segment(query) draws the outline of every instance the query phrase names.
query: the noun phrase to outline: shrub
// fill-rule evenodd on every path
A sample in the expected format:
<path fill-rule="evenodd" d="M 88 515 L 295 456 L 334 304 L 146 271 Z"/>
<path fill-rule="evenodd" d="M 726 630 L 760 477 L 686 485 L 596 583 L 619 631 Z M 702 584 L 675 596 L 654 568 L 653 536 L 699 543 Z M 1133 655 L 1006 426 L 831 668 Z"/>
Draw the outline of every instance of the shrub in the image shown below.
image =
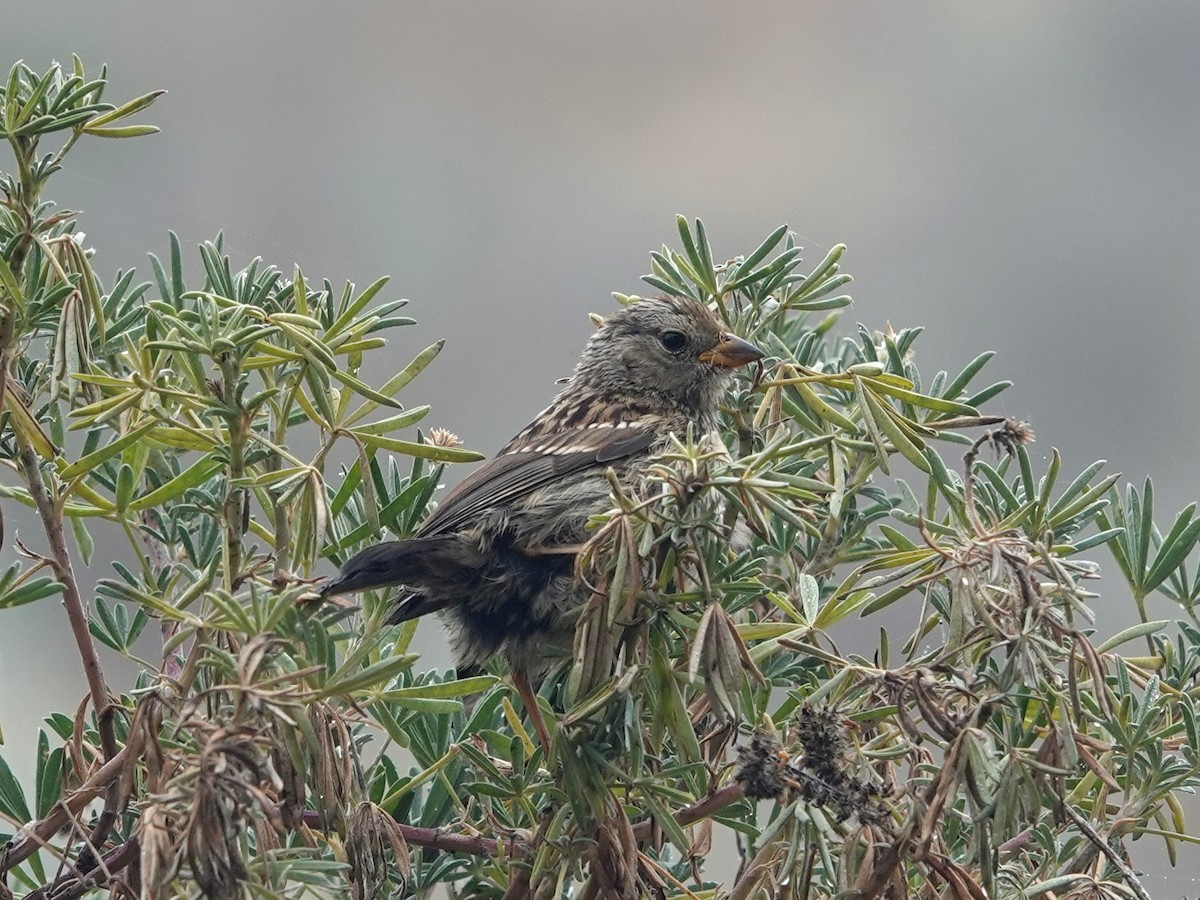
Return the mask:
<path fill-rule="evenodd" d="M 555 737 L 549 752 L 533 739 L 500 667 L 473 679 L 421 668 L 413 622 L 386 627 L 387 593 L 366 593 L 361 608 L 316 603 L 312 580 L 369 542 L 413 531 L 435 499 L 444 464 L 479 459 L 441 429 L 399 438 L 428 414 L 412 381 L 438 356 L 437 341 L 378 387 L 365 374 L 392 329 L 413 325 L 381 280 L 360 291 L 255 262 L 236 272 L 218 239 L 200 246 L 200 276 L 187 274 L 177 239 L 145 283 L 128 269 L 103 282 L 71 214 L 48 203 L 42 191 L 79 138 L 132 138 L 155 129 L 126 121 L 152 104 L 157 92 L 114 107 L 76 58 L 71 69 L 14 67 L 0 98 L 13 167 L 0 181 L 0 455 L 5 503 L 33 507 L 45 534 L 0 576 L 0 609 L 60 596 L 85 672 L 87 698 L 75 715 L 48 712 L 30 791 L 0 758 L 1 896 L 264 896 L 425 896 L 437 884 L 459 897 L 907 897 L 1143 896 L 1126 845 L 1144 833 L 1190 844 L 1177 795 L 1197 785 L 1196 504 L 1186 507 L 1164 536 L 1155 526 L 1152 484 L 1119 493 L 1098 462 L 1067 478 L 1057 453 L 1039 476 L 1026 451 L 1030 427 L 983 411 L 1006 382 L 977 386 L 986 351 L 959 373 L 921 378 L 913 353 L 921 329 L 834 331 L 846 283 L 840 245 L 810 270 L 785 226 L 748 254 L 718 265 L 701 222 L 678 221 L 681 249 L 652 252 L 651 287 L 711 304 L 730 327 L 767 350 L 766 364 L 734 388 L 723 411 L 724 450 L 683 434 L 632 493 L 618 491 L 578 564 L 593 591 L 577 628 L 575 652 L 541 687 Z M 1141 624 L 1109 636 L 1095 633 L 1085 582 L 1098 568 L 1087 556 L 1108 546 L 1142 613 Z M 883 627 L 869 657 L 841 650 L 838 634 L 900 601 L 912 608 L 912 633 L 898 638 Z M 138 663 L 138 682 L 122 693 L 103 676 L 101 645 Z M 704 863 L 717 840 L 735 845 L 741 866 L 717 888 Z M 1156 590 L 1179 602 L 1187 621 L 1147 622 L 1143 599 Z M 93 534 L 126 543 L 112 566 L 93 560 Z"/>

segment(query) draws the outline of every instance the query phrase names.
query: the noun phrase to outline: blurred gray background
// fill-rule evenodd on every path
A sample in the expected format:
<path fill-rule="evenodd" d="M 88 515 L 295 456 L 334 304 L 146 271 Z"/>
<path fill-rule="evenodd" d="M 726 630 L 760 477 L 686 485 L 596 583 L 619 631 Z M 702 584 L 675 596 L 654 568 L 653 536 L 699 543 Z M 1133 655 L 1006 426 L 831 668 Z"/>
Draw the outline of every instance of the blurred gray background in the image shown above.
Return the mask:
<path fill-rule="evenodd" d="M 145 252 L 165 253 L 168 228 L 190 249 L 222 228 L 236 264 L 258 255 L 283 268 L 362 283 L 391 274 L 388 296 L 408 296 L 418 324 L 392 343 L 397 367 L 439 336 L 447 349 L 405 399 L 435 404 L 427 423 L 448 427 L 489 453 L 545 404 L 591 330 L 585 312 L 610 309 L 609 291 L 639 292 L 650 249 L 676 242 L 675 213 L 703 217 L 720 258 L 747 251 L 781 221 L 792 225 L 812 264 L 841 241 L 856 303 L 842 321 L 928 327 L 917 347 L 921 370 L 957 369 L 984 348 L 999 351 L 985 373 L 1017 383 L 989 406 L 1035 424 L 1039 460 L 1060 447 L 1070 474 L 1100 456 L 1132 480 L 1155 477 L 1162 523 L 1200 492 L 1195 364 L 1200 284 L 1200 7 L 1193 3 L 1082 4 L 511 3 L 6 3 L 0 65 L 22 58 L 38 70 L 77 51 L 90 68 L 108 62 L 114 102 L 157 88 L 171 92 L 137 120 L 159 124 L 162 134 L 129 142 L 84 141 L 52 184 L 50 197 L 81 213 L 102 276 L 135 265 L 149 278 Z M 27 778 L 40 714 L 49 706 L 73 710 L 84 688 L 59 605 L 46 601 L 0 615 L 0 721 L 7 755 Z M 1196 891 L 1197 853 L 1184 847 L 1181 869 L 1145 880 L 1155 897 Z M 1104 622 L 1126 622 L 1133 601 L 1111 580 L 1100 604 Z M 8 530 L 40 541 L 33 514 L 7 504 Z M 1168 601 L 1151 601 L 1154 618 L 1175 615 Z"/>

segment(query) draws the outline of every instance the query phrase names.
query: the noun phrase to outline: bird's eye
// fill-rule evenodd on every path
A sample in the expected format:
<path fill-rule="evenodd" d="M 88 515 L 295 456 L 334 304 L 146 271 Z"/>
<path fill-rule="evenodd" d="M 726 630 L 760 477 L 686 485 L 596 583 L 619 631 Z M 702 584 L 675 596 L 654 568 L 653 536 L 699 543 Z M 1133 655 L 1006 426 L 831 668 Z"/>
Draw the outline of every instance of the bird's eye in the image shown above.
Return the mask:
<path fill-rule="evenodd" d="M 663 332 L 660 336 L 660 341 L 663 347 L 668 351 L 672 353 L 677 353 L 684 349 L 687 343 L 685 335 L 680 332 L 672 330 L 668 330 Z"/>

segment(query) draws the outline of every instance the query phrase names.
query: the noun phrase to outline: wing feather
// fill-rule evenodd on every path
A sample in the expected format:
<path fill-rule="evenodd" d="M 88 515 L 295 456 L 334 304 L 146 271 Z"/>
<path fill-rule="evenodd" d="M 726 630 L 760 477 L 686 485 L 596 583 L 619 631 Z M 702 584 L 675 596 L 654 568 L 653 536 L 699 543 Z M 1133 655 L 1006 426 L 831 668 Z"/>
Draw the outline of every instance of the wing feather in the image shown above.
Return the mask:
<path fill-rule="evenodd" d="M 531 441 L 529 445 L 514 449 L 493 459 L 472 473 L 451 491 L 435 511 L 416 531 L 416 537 L 452 533 L 470 524 L 488 509 L 509 504 L 521 497 L 562 479 L 590 468 L 600 468 L 648 449 L 655 439 L 652 430 L 634 427 L 596 426 L 562 432 Z"/>

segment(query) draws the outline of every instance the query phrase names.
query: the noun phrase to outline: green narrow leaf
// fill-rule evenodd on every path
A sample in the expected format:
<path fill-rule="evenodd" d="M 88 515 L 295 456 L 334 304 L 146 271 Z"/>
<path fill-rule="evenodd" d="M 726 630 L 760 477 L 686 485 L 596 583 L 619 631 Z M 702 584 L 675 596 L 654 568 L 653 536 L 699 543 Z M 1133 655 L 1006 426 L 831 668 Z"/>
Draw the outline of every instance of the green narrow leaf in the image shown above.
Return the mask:
<path fill-rule="evenodd" d="M 1025 500 L 1032 501 L 1036 499 L 1036 484 L 1033 475 L 1032 465 L 1026 446 L 1020 445 L 1017 456 L 1023 490 L 1023 496 Z"/>
<path fill-rule="evenodd" d="M 715 267 L 712 255 L 710 243 L 707 236 L 705 227 L 701 219 L 697 218 L 695 222 L 696 234 L 696 244 L 701 256 L 702 266 L 702 272 L 706 285 L 712 294 L 717 294 L 717 286 L 715 274 Z"/>
<path fill-rule="evenodd" d="M 161 96 L 165 94 L 166 90 L 156 90 L 129 101 L 108 112 L 97 116 L 89 120 L 87 126 L 84 130 L 90 133 L 90 129 L 123 119 L 143 110 L 151 105 Z"/>
<path fill-rule="evenodd" d="M 224 465 L 222 461 L 210 455 L 206 455 L 181 473 L 155 489 L 133 500 L 129 505 L 130 510 L 137 511 L 158 506 L 181 495 L 187 490 L 206 481 L 222 469 Z"/>
<path fill-rule="evenodd" d="M 1012 386 L 1012 382 L 1005 380 L 993 384 L 976 393 L 965 398 L 962 402 L 969 406 L 978 408 L 993 397 Z"/>
<path fill-rule="evenodd" d="M 388 394 L 375 390 L 365 383 L 347 372 L 333 367 L 329 373 L 331 377 L 349 387 L 355 392 L 379 406 L 385 406 L 396 409 L 403 408 L 401 403 Z"/>
<path fill-rule="evenodd" d="M 1072 502 L 1075 497 L 1087 491 L 1089 482 L 1100 470 L 1106 464 L 1106 460 L 1097 460 L 1080 472 L 1072 481 L 1048 510 L 1048 516 L 1054 516 L 1064 507 Z"/>
<path fill-rule="evenodd" d="M 1180 523 L 1186 517 L 1181 513 L 1171 534 L 1161 547 L 1143 581 L 1142 588 L 1147 593 L 1159 587 L 1184 561 L 1200 537 L 1200 519 L 1191 521 L 1180 529 Z"/>
<path fill-rule="evenodd" d="M 672 259 L 671 259 L 665 246 L 663 252 L 651 251 L 652 269 L 654 269 L 654 276 L 661 279 L 660 285 L 666 285 L 667 292 L 671 294 L 681 293 L 690 293 L 688 281 Z"/>
<path fill-rule="evenodd" d="M 74 538 L 79 549 L 81 558 L 85 565 L 90 564 L 94 550 L 94 542 L 82 519 L 78 517 L 71 517 L 70 524 Z"/>
<path fill-rule="evenodd" d="M 809 623 L 815 622 L 819 613 L 820 589 L 816 579 L 808 573 L 801 573 L 799 583 L 802 605 L 805 621 Z"/>
<path fill-rule="evenodd" d="M 84 456 L 75 462 L 62 468 L 59 474 L 63 480 L 68 480 L 87 473 L 91 471 L 104 461 L 114 456 L 148 435 L 160 424 L 155 421 L 149 421 L 139 426 L 112 442 Z"/>
<path fill-rule="evenodd" d="M 360 426 L 355 429 L 351 429 L 352 433 L 361 434 L 383 434 L 415 424 L 424 418 L 430 410 L 429 405 L 422 405 L 410 409 L 400 414 Z"/>
<path fill-rule="evenodd" d="M 1140 515 L 1134 511 L 1133 518 L 1137 519 L 1137 531 L 1135 535 L 1134 556 L 1139 582 L 1145 592 L 1144 579 L 1149 559 L 1149 548 L 1154 530 L 1153 513 L 1154 499 L 1153 482 L 1148 476 L 1145 481 L 1141 500 Z"/>
<path fill-rule="evenodd" d="M 404 697 L 432 699 L 441 699 L 456 698 L 484 692 L 498 683 L 499 679 L 490 675 L 481 675 L 468 678 L 393 689 L 383 692 L 389 700 Z"/>
<path fill-rule="evenodd" d="M 788 224 L 783 224 L 778 227 L 753 251 L 748 255 L 738 267 L 737 274 L 747 273 L 751 272 L 754 266 L 765 258 L 770 252 L 788 232 Z"/>
<path fill-rule="evenodd" d="M 890 395 L 915 406 L 926 408 L 938 412 L 958 416 L 978 416 L 978 410 L 970 406 L 941 398 L 933 397 L 924 394 L 891 384 L 881 377 L 865 378 L 878 393 Z"/>
<path fill-rule="evenodd" d="M 1112 541 L 1114 537 L 1120 535 L 1122 530 L 1118 528 L 1109 529 L 1103 530 L 1095 534 L 1071 543 L 1074 553 L 1081 553 L 1098 545 L 1108 543 Z"/>
<path fill-rule="evenodd" d="M 445 343 L 444 339 L 438 341 L 419 352 L 409 364 L 376 392 L 387 397 L 392 397 L 419 375 L 439 354 Z M 375 410 L 380 404 L 368 399 L 341 423 L 343 427 L 348 427 Z"/>
<path fill-rule="evenodd" d="M 13 608 L 61 593 L 64 585 L 50 577 L 39 577 L 27 581 L 14 589 L 0 593 L 0 609 Z"/>
<path fill-rule="evenodd" d="M 83 132 L 94 137 L 109 138 L 129 138 L 143 136 L 157 133 L 161 130 L 157 126 L 145 125 L 129 125 L 114 127 L 97 127 L 87 126 L 83 127 Z"/>
<path fill-rule="evenodd" d="M 708 286 L 706 277 L 707 271 L 704 258 L 697 246 L 697 242 L 693 238 L 687 218 L 682 215 L 677 215 L 677 228 L 688 260 L 695 278 L 699 285 L 706 287 Z"/>
<path fill-rule="evenodd" d="M 329 677 L 325 685 L 319 693 L 324 697 L 340 694 L 352 693 L 366 688 L 384 685 L 401 672 L 411 667 L 417 657 L 407 654 L 388 657 L 361 668 L 345 665 Z"/>
<path fill-rule="evenodd" d="M 1108 493 L 1113 485 L 1120 479 L 1120 473 L 1115 473 L 1106 477 L 1092 487 L 1080 494 L 1070 503 L 1062 504 L 1061 500 L 1055 504 L 1055 510 L 1048 516 L 1047 521 L 1056 528 L 1071 520 L 1083 510 Z M 1108 505 L 1109 501 L 1105 500 L 1103 505 Z"/>
<path fill-rule="evenodd" d="M 1158 620 L 1138 624 L 1122 630 L 1112 636 L 1096 647 L 1097 652 L 1106 653 L 1127 642 L 1158 632 L 1171 623 L 1169 620 Z"/>
<path fill-rule="evenodd" d="M 23 790 L 4 759 L 0 756 L 0 811 L 14 822 L 22 824 L 33 820 Z"/>
<path fill-rule="evenodd" d="M 852 434 L 859 433 L 860 429 L 857 424 L 845 416 L 818 395 L 809 383 L 798 383 L 792 385 L 806 406 L 821 419 Z"/>
<path fill-rule="evenodd" d="M 183 273 L 182 254 L 179 238 L 174 231 L 168 231 L 170 250 L 170 264 L 171 290 L 169 297 L 177 305 L 185 292 L 185 285 Z"/>
<path fill-rule="evenodd" d="M 370 285 L 360 294 L 349 303 L 338 317 L 329 327 L 326 332 L 327 336 L 331 337 L 340 333 L 348 327 L 360 311 L 376 296 L 389 281 L 388 277 L 382 277 Z"/>
<path fill-rule="evenodd" d="M 885 442 L 885 433 L 880 423 L 877 419 L 869 397 L 868 392 L 859 378 L 854 378 L 855 392 L 858 398 L 861 417 L 871 441 L 875 449 L 877 463 L 884 474 L 890 474 L 888 463 L 888 454 Z"/>
<path fill-rule="evenodd" d="M 1041 481 L 1037 501 L 1040 509 L 1044 511 L 1048 508 L 1054 485 L 1061 470 L 1061 456 L 1056 448 L 1052 448 L 1050 461 L 1046 472 Z"/>
<path fill-rule="evenodd" d="M 62 748 L 49 749 L 48 739 L 44 730 L 39 729 L 35 786 L 35 805 L 39 819 L 44 818 L 62 798 L 63 752 Z"/>
<path fill-rule="evenodd" d="M 836 271 L 840 259 L 846 250 L 846 245 L 840 243 L 833 246 L 819 264 L 813 269 L 811 273 L 792 289 L 794 296 L 802 298 L 816 285 L 824 280 L 830 272 Z"/>
<path fill-rule="evenodd" d="M 376 435 L 358 434 L 358 438 L 370 446 L 421 458 L 444 462 L 473 462 L 485 459 L 484 455 L 476 451 L 408 441 Z"/>
<path fill-rule="evenodd" d="M 943 397 L 951 400 L 958 396 L 991 358 L 995 356 L 995 351 L 988 350 L 980 354 L 967 365 L 941 393 Z"/>
<path fill-rule="evenodd" d="M 668 839 L 685 858 L 689 852 L 691 844 L 682 828 L 671 813 L 659 799 L 650 793 L 644 793 L 642 798 L 652 816 L 662 829 L 664 834 Z"/>
<path fill-rule="evenodd" d="M 34 110 L 44 96 L 58 71 L 59 67 L 55 64 L 36 82 L 29 96 L 15 118 L 14 124 L 18 127 L 28 121 Z"/>
<path fill-rule="evenodd" d="M 12 298 L 16 311 L 21 312 L 25 310 L 26 304 L 24 294 L 7 260 L 0 254 L 0 282 L 8 296 Z"/>
<path fill-rule="evenodd" d="M 896 449 L 905 459 L 924 472 L 930 473 L 929 464 L 923 453 L 923 447 L 916 442 L 920 439 L 910 434 L 897 413 L 888 405 L 877 399 L 869 389 L 865 389 L 864 394 L 868 404 L 872 406 L 872 413 L 879 426 L 887 435 Z"/>

